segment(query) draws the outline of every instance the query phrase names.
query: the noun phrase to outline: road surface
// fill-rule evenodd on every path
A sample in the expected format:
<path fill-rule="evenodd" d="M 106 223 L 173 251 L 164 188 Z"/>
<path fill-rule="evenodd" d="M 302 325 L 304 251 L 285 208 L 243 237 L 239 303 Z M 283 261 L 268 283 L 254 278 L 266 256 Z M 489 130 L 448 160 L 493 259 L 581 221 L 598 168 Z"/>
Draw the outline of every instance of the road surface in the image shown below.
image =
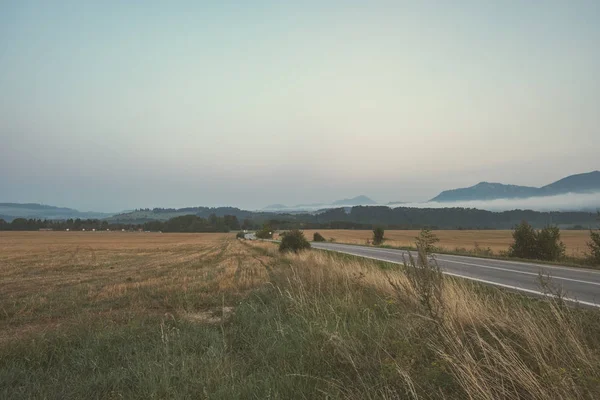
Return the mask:
<path fill-rule="evenodd" d="M 436 254 L 435 257 L 440 267 L 445 274 L 461 277 L 485 283 L 534 294 L 540 295 L 539 273 L 549 274 L 554 285 L 559 285 L 566 293 L 566 299 L 590 306 L 600 307 L 600 271 L 578 268 L 521 262 L 441 254 Z M 369 258 L 395 263 L 402 263 L 404 258 L 408 257 L 408 251 L 333 243 L 311 242 L 313 248 L 339 252 Z"/>

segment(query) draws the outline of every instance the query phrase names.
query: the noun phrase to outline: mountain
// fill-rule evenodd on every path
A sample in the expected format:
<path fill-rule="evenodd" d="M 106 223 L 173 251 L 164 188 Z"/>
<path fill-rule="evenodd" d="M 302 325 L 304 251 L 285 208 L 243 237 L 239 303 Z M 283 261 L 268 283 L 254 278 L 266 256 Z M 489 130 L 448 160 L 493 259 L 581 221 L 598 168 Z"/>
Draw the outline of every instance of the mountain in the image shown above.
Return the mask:
<path fill-rule="evenodd" d="M 507 185 L 499 183 L 481 182 L 473 186 L 466 188 L 462 188 L 444 191 L 429 201 L 442 202 L 464 201 L 473 200 L 488 200 L 499 199 L 522 198 L 530 197 L 534 196 L 538 193 L 539 189 L 534 187 L 511 185 Z"/>
<path fill-rule="evenodd" d="M 572 175 L 540 188 L 541 195 L 554 195 L 568 193 L 579 193 L 600 192 L 600 171 L 591 171 L 593 172 Z"/>
<path fill-rule="evenodd" d="M 264 208 L 266 210 L 277 210 L 286 209 L 287 207 L 287 206 L 277 203 L 279 204 L 273 204 L 269 205 Z"/>
<path fill-rule="evenodd" d="M 336 206 L 344 206 L 365 205 L 375 205 L 378 203 L 366 196 L 362 195 L 353 198 L 334 201 L 331 205 Z"/>
<path fill-rule="evenodd" d="M 430 200 L 433 202 L 449 202 L 479 200 L 510 199 L 560 195 L 570 193 L 583 193 L 600 192 L 600 171 L 594 171 L 592 172 L 572 175 L 540 188 L 533 187 L 503 184 L 499 183 L 481 182 L 471 187 L 448 190 L 442 192 L 437 196 Z"/>
<path fill-rule="evenodd" d="M 294 206 L 287 206 L 283 204 L 272 204 L 262 209 L 266 211 L 296 211 L 319 210 L 346 206 L 369 205 L 377 205 L 378 203 L 366 196 L 362 195 L 353 198 L 337 200 L 331 203 L 320 203 L 298 204 Z"/>
<path fill-rule="evenodd" d="M 113 215 L 109 213 L 91 212 L 81 212 L 77 210 L 69 208 L 46 205 L 34 203 L 0 203 L 0 218 L 7 221 L 11 221 L 17 218 L 52 219 L 67 219 L 71 218 L 90 219 L 99 219 L 108 217 Z"/>

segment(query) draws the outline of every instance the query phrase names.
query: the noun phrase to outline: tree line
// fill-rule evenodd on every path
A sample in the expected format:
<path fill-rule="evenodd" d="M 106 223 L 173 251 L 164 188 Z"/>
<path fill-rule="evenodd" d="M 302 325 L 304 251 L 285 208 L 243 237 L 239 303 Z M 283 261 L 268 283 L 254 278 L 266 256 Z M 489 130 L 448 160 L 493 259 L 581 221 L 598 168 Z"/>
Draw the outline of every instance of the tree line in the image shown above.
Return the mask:
<path fill-rule="evenodd" d="M 109 219 L 114 222 L 142 224 L 150 221 L 163 219 L 165 214 L 176 212 L 207 218 L 213 215 L 220 217 L 227 215 L 235 216 L 246 229 L 259 229 L 265 222 L 277 229 L 285 230 L 298 229 L 373 229 L 378 226 L 388 229 L 511 229 L 523 220 L 528 221 L 534 228 L 542 228 L 548 225 L 557 225 L 564 229 L 569 228 L 587 229 L 595 226 L 595 214 L 588 212 L 540 212 L 529 210 L 515 210 L 500 212 L 495 212 L 471 208 L 416 208 L 402 207 L 392 208 L 385 206 L 356 206 L 354 207 L 329 209 L 316 213 L 299 212 L 295 213 L 279 213 L 243 210 L 233 207 L 193 207 L 178 209 L 143 209 L 149 213 L 136 218 L 135 213 L 114 216 Z"/>
<path fill-rule="evenodd" d="M 125 223 L 116 223 L 105 220 L 89 219 L 46 220 L 36 219 L 16 218 L 10 222 L 0 219 L 0 231 L 36 231 L 41 229 L 45 229 L 61 231 L 72 230 L 76 231 L 87 230 L 137 230 L 171 232 L 227 232 L 241 229 L 241 225 L 236 216 L 230 215 L 219 217 L 213 214 L 206 218 L 199 217 L 194 215 L 188 215 L 172 218 L 166 221 L 149 221 L 141 224 Z M 246 225 L 251 225 L 246 221 Z"/>

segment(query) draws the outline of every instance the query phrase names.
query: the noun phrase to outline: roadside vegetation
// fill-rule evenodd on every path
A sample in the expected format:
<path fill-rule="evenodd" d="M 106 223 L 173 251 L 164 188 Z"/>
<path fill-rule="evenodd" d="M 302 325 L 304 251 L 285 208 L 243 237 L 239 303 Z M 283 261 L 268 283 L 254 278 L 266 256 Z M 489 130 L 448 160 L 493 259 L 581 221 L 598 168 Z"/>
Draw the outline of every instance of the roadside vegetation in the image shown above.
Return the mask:
<path fill-rule="evenodd" d="M 373 231 L 373 244 L 376 245 L 382 245 L 385 240 L 384 234 L 385 232 L 383 228 L 381 227 L 376 227 Z"/>
<path fill-rule="evenodd" d="M 316 242 L 324 242 L 326 241 L 325 237 L 322 236 L 319 232 L 315 232 L 313 235 L 313 241 Z"/>
<path fill-rule="evenodd" d="M 560 231 L 557 227 L 551 226 L 546 227 L 540 230 L 536 230 L 524 220 L 522 223 L 517 226 L 513 232 L 513 241 L 508 253 L 509 257 L 547 261 L 559 261 L 565 257 L 565 246 L 560 240 Z"/>
<path fill-rule="evenodd" d="M 430 234 L 434 232 L 437 239 L 427 251 L 443 254 L 450 254 L 489 258 L 524 260 L 533 260 L 549 263 L 556 263 L 573 266 L 582 266 L 592 268 L 600 268 L 600 230 L 584 231 L 562 231 L 555 227 L 551 226 L 540 229 L 535 229 L 524 221 L 511 231 L 449 231 L 445 230 L 433 231 L 429 229 L 424 229 L 420 231 L 387 231 L 385 242 L 378 246 L 383 247 L 408 250 L 416 250 L 414 243 L 415 238 L 425 232 Z M 366 245 L 375 245 L 374 236 L 368 237 L 370 231 L 336 230 L 327 232 L 336 236 L 331 239 L 342 243 Z M 563 235 L 566 235 L 568 246 L 563 242 Z M 448 244 L 457 243 L 452 247 Z M 486 244 L 482 245 L 479 240 Z"/>
<path fill-rule="evenodd" d="M 536 299 L 441 275 L 434 260 L 424 251 L 435 238 L 423 233 L 416 244 L 420 254 L 403 266 L 322 251 L 279 252 L 275 243 L 235 240 L 232 235 L 145 235 L 107 234 L 93 242 L 88 235 L 25 233 L 0 240 L 0 275 L 5 289 L 0 300 L 0 398 L 20 399 L 39 398 L 196 398 L 229 399 L 265 398 L 426 399 L 591 399 L 600 398 L 600 311 L 567 306 L 557 298 Z"/>
<path fill-rule="evenodd" d="M 257 231 L 256 232 L 256 237 L 260 239 L 272 239 L 273 237 L 273 229 L 270 225 L 266 224 L 263 227 Z"/>
<path fill-rule="evenodd" d="M 279 246 L 279 251 L 283 253 L 288 252 L 292 252 L 297 253 L 311 248 L 310 244 L 305 237 L 302 231 L 296 229 L 286 232 L 280 236 L 282 236 Z"/>
<path fill-rule="evenodd" d="M 600 265 L 600 227 L 597 231 L 590 230 L 590 241 L 587 243 L 590 251 L 590 262 L 596 265 Z M 598 218 L 600 221 L 600 211 L 598 214 Z"/>

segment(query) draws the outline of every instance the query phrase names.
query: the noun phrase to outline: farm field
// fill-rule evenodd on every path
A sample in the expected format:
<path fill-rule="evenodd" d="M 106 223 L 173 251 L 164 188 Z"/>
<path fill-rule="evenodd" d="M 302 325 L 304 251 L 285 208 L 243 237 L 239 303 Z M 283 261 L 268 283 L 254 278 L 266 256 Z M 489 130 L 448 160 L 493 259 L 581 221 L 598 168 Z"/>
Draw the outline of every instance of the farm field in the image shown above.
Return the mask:
<path fill-rule="evenodd" d="M 549 300 L 535 300 L 471 282 L 444 278 L 436 295 L 433 309 L 425 306 L 418 289 L 396 265 L 317 251 L 281 255 L 273 243 L 236 240 L 233 234 L 179 234 L 96 232 L 1 232 L 0 237 L 0 399 L 123 399 L 202 398 L 216 399 L 313 398 L 371 399 L 382 398 L 510 399 L 523 398 L 541 399 L 594 398 L 600 397 L 600 320 L 598 311 L 570 308 Z"/>
<path fill-rule="evenodd" d="M 512 241 L 512 230 L 437 230 L 433 232 L 441 241 L 436 245 L 448 250 L 453 250 L 457 248 L 473 249 L 476 243 L 482 248 L 491 248 L 493 252 L 507 251 Z M 314 232 L 319 232 L 327 239 L 334 238 L 337 243 L 365 244 L 372 239 L 372 230 L 304 230 L 306 237 L 312 239 Z M 561 230 L 561 240 L 566 244 L 566 255 L 581 258 L 588 249 L 586 244 L 589 239 L 589 231 L 579 231 Z M 419 230 L 385 230 L 386 245 L 402 247 L 407 246 L 414 246 L 415 237 L 419 234 Z"/>

